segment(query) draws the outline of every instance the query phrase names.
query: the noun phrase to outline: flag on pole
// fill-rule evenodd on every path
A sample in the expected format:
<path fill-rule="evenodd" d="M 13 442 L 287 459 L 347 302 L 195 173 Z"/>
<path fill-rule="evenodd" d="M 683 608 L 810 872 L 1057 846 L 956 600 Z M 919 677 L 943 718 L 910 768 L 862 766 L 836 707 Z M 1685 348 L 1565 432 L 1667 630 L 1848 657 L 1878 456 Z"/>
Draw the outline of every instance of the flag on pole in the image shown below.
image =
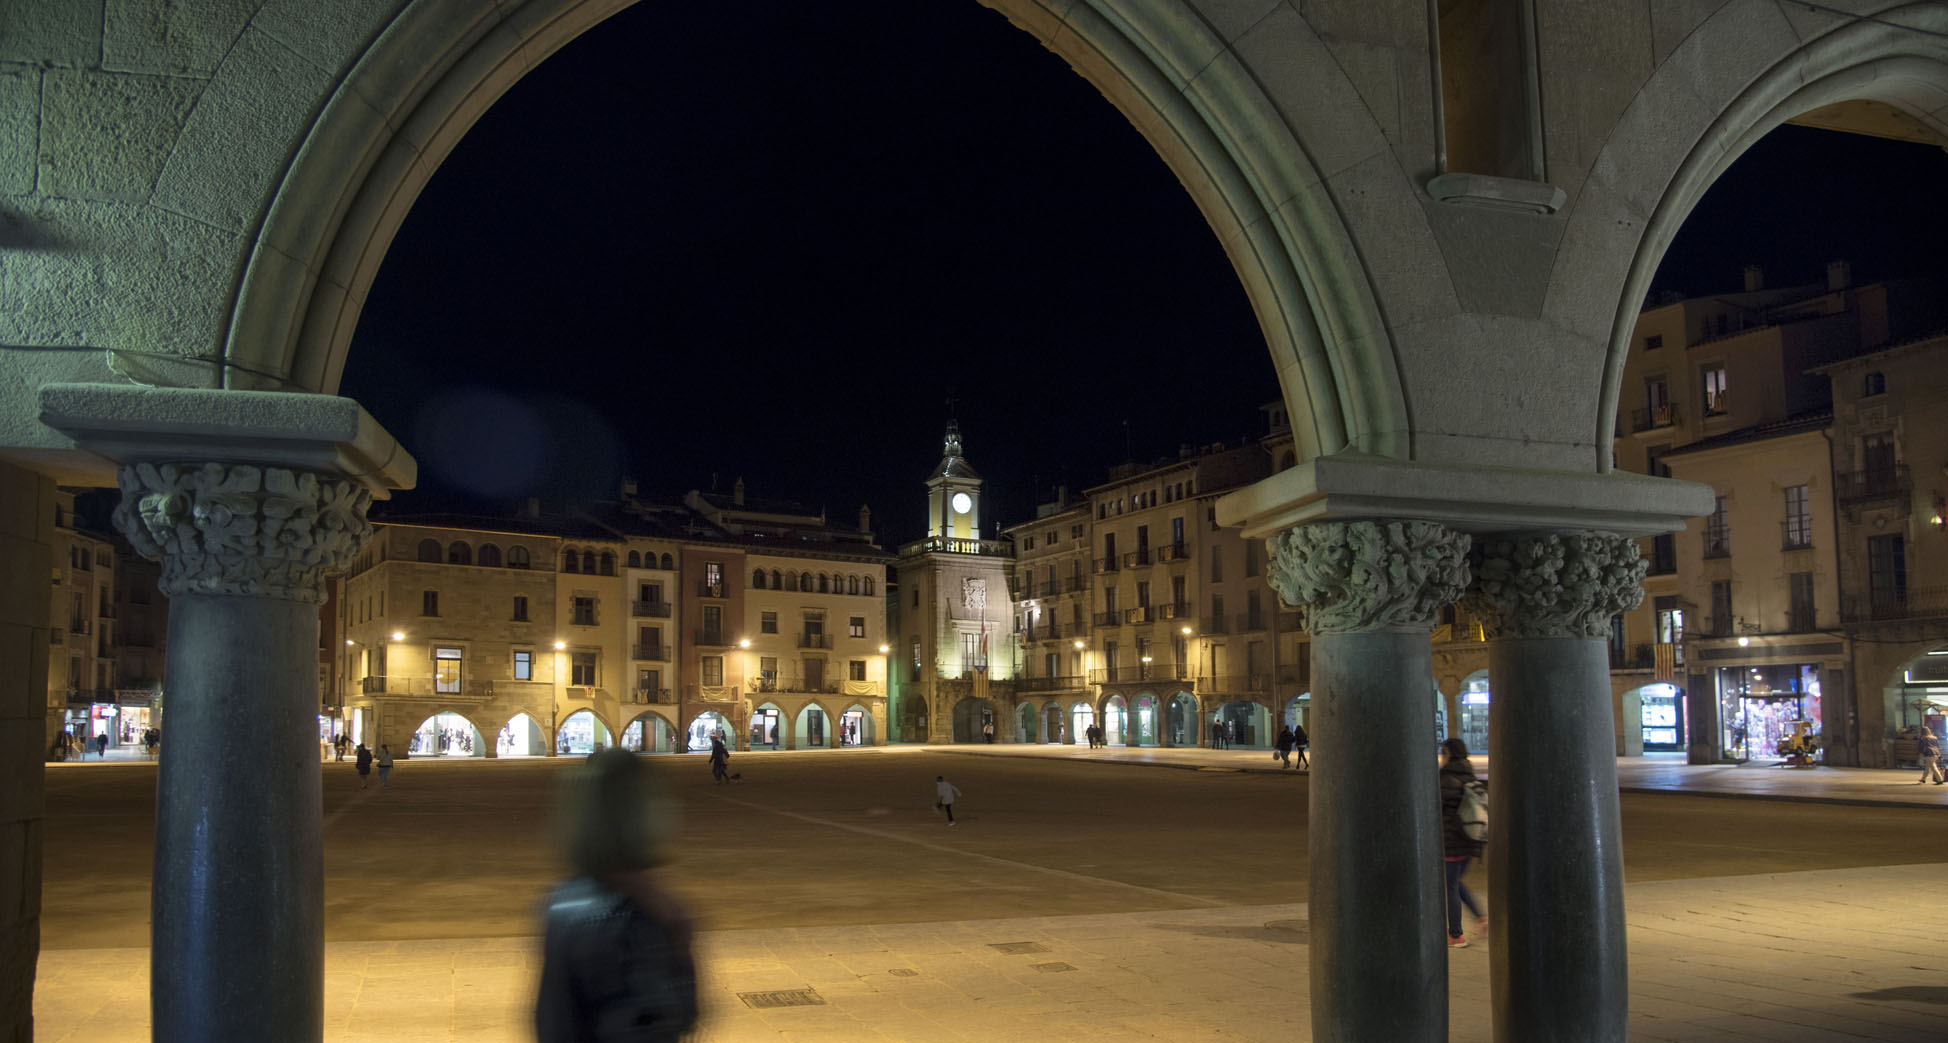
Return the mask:
<path fill-rule="evenodd" d="M 978 656 L 973 666 L 973 697 L 980 699 L 988 699 L 989 693 L 987 659 L 988 655 L 988 638 L 986 621 L 983 617 Z"/>

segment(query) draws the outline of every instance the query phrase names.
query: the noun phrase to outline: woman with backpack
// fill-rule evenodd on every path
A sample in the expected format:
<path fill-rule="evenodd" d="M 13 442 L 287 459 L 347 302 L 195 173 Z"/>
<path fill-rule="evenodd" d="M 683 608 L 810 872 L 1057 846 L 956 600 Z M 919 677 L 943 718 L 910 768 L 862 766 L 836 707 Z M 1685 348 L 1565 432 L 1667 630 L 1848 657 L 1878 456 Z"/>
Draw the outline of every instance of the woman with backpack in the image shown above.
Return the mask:
<path fill-rule="evenodd" d="M 1475 917 L 1478 932 L 1487 929 L 1487 918 L 1462 879 L 1469 864 L 1480 855 L 1485 837 L 1471 835 L 1470 823 L 1463 822 L 1462 806 L 1474 796 L 1485 796 L 1485 788 L 1475 775 L 1469 760 L 1469 750 L 1460 738 L 1449 738 L 1441 745 L 1444 757 L 1439 774 L 1442 803 L 1442 829 L 1446 891 L 1447 943 L 1450 948 L 1464 948 L 1469 944 L 1462 930 L 1461 910 L 1464 905 Z M 1474 833 L 1485 833 L 1485 825 L 1474 825 Z"/>

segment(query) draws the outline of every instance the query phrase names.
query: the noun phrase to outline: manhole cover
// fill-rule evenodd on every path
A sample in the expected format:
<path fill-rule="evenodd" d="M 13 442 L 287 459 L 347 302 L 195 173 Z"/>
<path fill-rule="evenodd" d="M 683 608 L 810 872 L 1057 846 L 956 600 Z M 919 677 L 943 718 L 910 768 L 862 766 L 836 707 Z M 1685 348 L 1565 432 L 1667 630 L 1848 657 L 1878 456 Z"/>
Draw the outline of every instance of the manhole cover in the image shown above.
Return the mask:
<path fill-rule="evenodd" d="M 826 1003 L 812 989 L 762 992 L 739 993 L 739 998 L 750 1007 L 759 1009 L 821 1005 Z"/>
<path fill-rule="evenodd" d="M 1005 954 L 1015 955 L 1022 954 L 1040 953 L 1049 951 L 1046 947 L 1039 943 L 1028 941 L 997 943 L 990 943 L 989 946 Z"/>
<path fill-rule="evenodd" d="M 901 968 L 888 970 L 890 975 L 898 977 L 912 977 L 917 976 L 918 972 L 914 970 Z"/>
<path fill-rule="evenodd" d="M 1076 970 L 1073 966 L 1063 962 L 1031 964 L 1032 968 L 1043 972 L 1056 973 Z"/>

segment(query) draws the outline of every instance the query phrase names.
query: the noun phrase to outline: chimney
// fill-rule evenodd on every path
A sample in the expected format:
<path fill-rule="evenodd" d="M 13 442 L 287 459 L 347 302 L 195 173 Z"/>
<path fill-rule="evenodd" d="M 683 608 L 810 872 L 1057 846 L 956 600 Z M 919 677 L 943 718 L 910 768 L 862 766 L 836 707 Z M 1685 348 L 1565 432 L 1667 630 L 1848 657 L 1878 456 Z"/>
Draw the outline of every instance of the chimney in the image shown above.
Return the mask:
<path fill-rule="evenodd" d="M 622 496 L 626 498 L 633 497 L 637 494 L 637 483 L 635 479 L 626 476 L 621 479 L 620 491 Z"/>
<path fill-rule="evenodd" d="M 1851 284 L 1851 273 L 1849 261 L 1841 260 L 1830 262 L 1827 266 L 1827 285 L 1829 291 L 1836 291 L 1848 289 Z"/>
<path fill-rule="evenodd" d="M 1749 292 L 1764 290 L 1764 280 L 1762 267 L 1754 265 L 1749 265 L 1744 267 L 1744 291 Z"/>
<path fill-rule="evenodd" d="M 1058 510 L 1065 509 L 1068 507 L 1070 500 L 1070 491 L 1068 486 L 1064 484 L 1058 485 L 1057 490 L 1056 502 Z"/>
<path fill-rule="evenodd" d="M 871 523 L 871 512 L 869 506 L 862 504 L 859 510 L 859 530 L 863 533 L 869 534 L 872 532 Z"/>
<path fill-rule="evenodd" d="M 743 506 L 745 502 L 745 486 L 741 476 L 735 480 L 733 487 L 733 500 L 735 505 L 739 506 Z"/>

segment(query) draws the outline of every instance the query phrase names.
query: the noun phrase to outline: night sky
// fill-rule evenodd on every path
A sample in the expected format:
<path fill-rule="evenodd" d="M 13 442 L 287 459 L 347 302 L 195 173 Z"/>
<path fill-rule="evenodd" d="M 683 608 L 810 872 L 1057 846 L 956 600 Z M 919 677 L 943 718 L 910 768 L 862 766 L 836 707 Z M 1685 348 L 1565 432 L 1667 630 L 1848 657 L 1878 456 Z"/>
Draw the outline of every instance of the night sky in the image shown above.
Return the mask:
<path fill-rule="evenodd" d="M 970 459 L 988 480 L 988 521 L 1019 522 L 1061 481 L 1080 490 L 1116 462 L 1258 433 L 1273 371 L 1242 288 L 1207 224 L 1165 165 L 1101 94 L 1030 37 L 977 3 L 928 4 L 925 21 L 890 0 L 811 5 L 778 1 L 734 5 L 637 4 L 564 47 L 490 109 L 431 180 L 397 236 L 372 288 L 340 387 L 404 441 L 420 462 L 421 490 L 400 497 L 401 510 L 470 505 L 499 512 L 521 498 L 613 497 L 618 475 L 636 476 L 644 493 L 674 495 L 743 477 L 751 495 L 796 498 L 846 521 L 866 502 L 887 545 L 921 534 L 923 482 L 937 461 L 951 397 Z M 1822 280 L 1827 259 L 1848 257 L 1861 281 L 1938 266 L 1948 215 L 1938 196 L 1948 155 L 1923 147 L 1787 127 L 1755 148 L 1708 196 L 1673 248 L 1651 292 L 1737 290 L 1744 264 L 1763 264 L 1773 286 Z"/>

